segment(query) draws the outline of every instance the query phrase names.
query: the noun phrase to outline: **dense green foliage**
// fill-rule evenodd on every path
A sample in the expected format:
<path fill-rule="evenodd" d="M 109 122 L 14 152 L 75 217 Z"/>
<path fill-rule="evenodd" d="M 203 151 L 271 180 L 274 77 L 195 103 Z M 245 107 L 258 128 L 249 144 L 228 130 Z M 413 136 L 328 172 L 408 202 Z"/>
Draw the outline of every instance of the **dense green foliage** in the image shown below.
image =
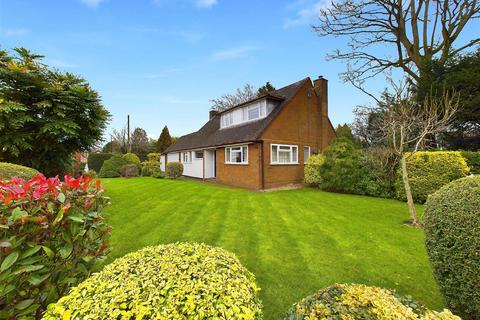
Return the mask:
<path fill-rule="evenodd" d="M 0 146 L 0 157 L 2 161 L 24 165 L 37 169 L 49 176 L 65 172 L 72 152 L 89 150 L 102 138 L 102 134 L 110 115 L 102 105 L 98 93 L 91 89 L 87 81 L 71 73 L 63 73 L 55 69 L 50 69 L 44 64 L 40 62 L 41 56 L 33 54 L 24 48 L 14 49 L 15 55 L 10 55 L 6 50 L 0 50 Z"/>
<path fill-rule="evenodd" d="M 138 127 L 136 128 L 135 128 L 131 136 L 131 152 L 139 156 L 141 160 L 145 160 L 148 153 L 151 152 L 150 146 L 150 142 L 146 132 L 144 129 Z"/>
<path fill-rule="evenodd" d="M 426 246 L 434 272 L 435 277 L 448 307 L 465 319 L 480 319 L 480 291 L 478 287 L 480 283 L 480 239 L 479 235 L 480 225 L 480 175 L 457 180 L 443 187 L 432 195 L 427 201 L 424 222 L 426 238 Z"/>
<path fill-rule="evenodd" d="M 95 263 L 105 257 L 110 228 L 105 222 L 101 212 L 109 201 L 98 181 L 94 183 L 90 178 L 82 178 L 74 179 L 68 176 L 62 182 L 57 178 L 46 178 L 39 175 L 30 180 L 16 179 L 0 183 L 0 264 L 0 314 L 2 319 L 31 319 L 39 317 L 48 304 L 55 301 L 69 290 L 70 286 L 77 284 L 88 276 Z"/>
<path fill-rule="evenodd" d="M 419 99 L 423 100 L 426 94 L 441 94 L 444 89 L 453 90 L 458 93 L 461 102 L 460 107 L 456 114 L 452 125 L 449 131 L 443 135 L 443 142 L 445 148 L 456 150 L 460 149 L 473 150 L 480 150 L 480 47 L 474 52 L 458 56 L 449 60 L 447 64 L 442 64 L 435 60 L 429 67 L 431 75 L 419 83 L 418 95 Z"/>
<path fill-rule="evenodd" d="M 123 157 L 127 162 L 128 164 L 132 164 L 136 166 L 140 171 L 142 164 L 141 166 L 141 161 L 139 157 L 134 153 L 127 153 L 123 155 Z"/>
<path fill-rule="evenodd" d="M 403 295 L 411 295 L 429 307 L 437 310 L 442 307 L 440 294 L 434 280 L 425 250 L 423 230 L 405 227 L 405 204 L 395 200 L 323 192 L 312 188 L 270 192 L 251 192 L 240 189 L 192 180 L 179 180 L 144 178 L 125 179 L 101 179 L 113 204 L 107 208 L 108 220 L 114 230 L 110 242 L 113 250 L 109 257 L 116 258 L 146 246 L 183 241 L 202 242 L 221 247 L 236 254 L 245 266 L 254 273 L 261 288 L 260 297 L 264 303 L 265 319 L 280 320 L 293 303 L 323 287 L 336 283 L 365 283 L 394 289 Z M 418 206 L 419 214 L 423 214 L 422 206 Z"/>
<path fill-rule="evenodd" d="M 120 172 L 122 177 L 138 177 L 139 175 L 139 171 L 138 167 L 134 164 L 130 164 L 132 163 L 124 165 L 120 168 Z"/>
<path fill-rule="evenodd" d="M 262 319 L 261 303 L 257 296 L 259 289 L 256 285 L 254 275 L 244 268 L 234 255 L 222 249 L 196 243 L 176 243 L 145 248 L 118 259 L 71 291 L 69 295 L 62 298 L 55 304 L 50 306 L 43 319 L 50 320 L 70 317 L 77 319 L 236 319 Z"/>
<path fill-rule="evenodd" d="M 161 153 L 165 151 L 173 142 L 172 137 L 171 137 L 167 126 L 165 126 L 162 130 L 162 131 L 156 144 L 156 151 L 159 153 Z"/>
<path fill-rule="evenodd" d="M 304 180 L 306 184 L 313 186 L 318 186 L 321 182 L 320 171 L 320 167 L 324 162 L 324 156 L 320 154 L 316 155 L 311 155 L 307 161 L 307 162 L 304 168 Z"/>
<path fill-rule="evenodd" d="M 443 186 L 452 181 L 464 177 L 469 173 L 469 169 L 461 153 L 457 151 L 443 151 L 427 152 L 422 151 L 406 155 L 407 159 L 407 169 L 414 202 L 423 203 L 427 200 L 428 195 L 432 194 Z M 400 172 L 397 184 L 397 196 L 401 199 L 405 199 L 405 192 Z"/>
<path fill-rule="evenodd" d="M 295 304 L 289 311 L 284 320 L 320 320 L 335 319 L 390 320 L 394 319 L 415 320 L 441 320 L 462 320 L 458 317 L 446 310 L 440 313 L 427 310 L 413 301 L 396 296 L 392 291 L 377 287 L 371 287 L 363 285 L 351 284 L 337 284 L 321 290 Z"/>
<path fill-rule="evenodd" d="M 114 155 L 111 153 L 89 153 L 87 161 L 89 169 L 94 170 L 98 173 L 99 173 L 103 165 L 104 161 L 105 161 L 109 159 Z"/>
<path fill-rule="evenodd" d="M 160 153 L 149 153 L 147 156 L 147 160 L 142 163 L 142 176 L 155 176 L 162 175 L 160 167 L 161 164 L 160 159 Z"/>
<path fill-rule="evenodd" d="M 259 88 L 258 88 L 257 92 L 259 96 L 262 95 L 263 95 L 276 90 L 276 89 L 268 80 L 264 85 Z"/>
<path fill-rule="evenodd" d="M 182 176 L 183 172 L 183 164 L 179 162 L 168 162 L 166 166 L 166 170 L 165 174 L 167 178 L 172 179 L 176 179 Z"/>
<path fill-rule="evenodd" d="M 34 176 L 38 174 L 38 171 L 34 169 L 27 167 L 10 163 L 0 162 L 0 180 L 9 179 L 14 176 L 25 179 L 30 179 L 34 177 Z"/>
<path fill-rule="evenodd" d="M 480 151 L 461 151 L 462 156 L 464 157 L 467 164 L 470 169 L 470 173 L 475 174 L 480 174 Z"/>
<path fill-rule="evenodd" d="M 99 177 L 104 178 L 109 178 L 118 177 L 122 176 L 120 171 L 121 167 L 129 163 L 124 159 L 122 155 L 118 154 L 114 154 L 110 159 L 104 161 L 104 162 L 99 173 Z"/>

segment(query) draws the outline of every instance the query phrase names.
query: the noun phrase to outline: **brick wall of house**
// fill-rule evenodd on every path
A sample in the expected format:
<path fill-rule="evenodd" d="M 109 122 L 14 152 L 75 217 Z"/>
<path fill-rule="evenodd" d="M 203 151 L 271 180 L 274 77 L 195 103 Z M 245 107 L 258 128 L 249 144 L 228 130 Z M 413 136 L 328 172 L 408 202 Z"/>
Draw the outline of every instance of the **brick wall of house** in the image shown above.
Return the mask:
<path fill-rule="evenodd" d="M 315 84 L 315 89 L 309 81 L 305 83 L 298 93 L 282 111 L 264 132 L 261 139 L 264 141 L 263 150 L 265 160 L 263 164 L 264 176 L 264 189 L 274 188 L 291 184 L 303 183 L 304 160 L 303 157 L 303 146 L 311 146 L 311 154 L 321 152 L 335 136 L 335 132 L 328 119 L 327 101 L 327 97 L 323 95 L 322 91 L 326 91 L 326 80 L 321 80 Z M 270 164 L 270 143 L 298 145 L 298 165 L 274 165 Z M 323 86 L 320 91 L 318 86 Z"/>
<path fill-rule="evenodd" d="M 261 189 L 260 152 L 260 148 L 261 144 L 257 143 L 248 144 L 248 164 L 225 164 L 225 148 L 221 147 L 216 149 L 216 180 L 220 183 L 235 186 L 258 190 Z"/>

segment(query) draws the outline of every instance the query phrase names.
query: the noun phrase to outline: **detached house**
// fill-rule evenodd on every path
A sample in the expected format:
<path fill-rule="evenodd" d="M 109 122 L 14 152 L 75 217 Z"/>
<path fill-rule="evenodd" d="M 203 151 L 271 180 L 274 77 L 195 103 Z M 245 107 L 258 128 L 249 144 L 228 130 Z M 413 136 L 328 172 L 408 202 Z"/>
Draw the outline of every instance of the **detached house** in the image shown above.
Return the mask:
<path fill-rule="evenodd" d="M 162 154 L 162 171 L 167 163 L 174 161 L 184 164 L 184 176 L 206 179 L 214 179 L 220 183 L 252 189 L 267 189 L 302 183 L 304 164 L 310 155 L 322 151 L 336 135 L 328 116 L 328 103 L 327 80 L 321 77 L 312 82 L 310 77 L 220 112 L 210 111 L 210 119 L 200 130 L 182 137 Z"/>

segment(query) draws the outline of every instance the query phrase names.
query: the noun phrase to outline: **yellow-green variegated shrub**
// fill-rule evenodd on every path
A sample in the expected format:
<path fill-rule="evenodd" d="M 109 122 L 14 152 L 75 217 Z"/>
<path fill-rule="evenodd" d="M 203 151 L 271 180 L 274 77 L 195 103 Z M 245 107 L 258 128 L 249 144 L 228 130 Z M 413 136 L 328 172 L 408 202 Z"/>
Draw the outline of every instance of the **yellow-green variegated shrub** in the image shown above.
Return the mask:
<path fill-rule="evenodd" d="M 355 284 L 337 284 L 321 290 L 295 304 L 289 311 L 284 320 L 306 320 L 335 319 L 354 320 L 358 319 L 371 320 L 391 320 L 395 319 L 410 320 L 462 320 L 447 310 L 440 312 L 431 311 L 417 304 L 410 300 L 396 296 L 394 293 L 386 289 Z"/>
<path fill-rule="evenodd" d="M 319 185 L 321 181 L 320 171 L 320 166 L 324 163 L 325 159 L 323 155 L 319 154 L 315 155 L 310 156 L 305 165 L 304 170 L 304 180 L 306 184 L 314 186 L 318 186 Z"/>
<path fill-rule="evenodd" d="M 118 259 L 71 290 L 70 294 L 60 299 L 57 303 L 50 305 L 43 319 L 51 320 L 56 319 L 201 319 L 262 319 L 262 305 L 257 295 L 259 290 L 255 283 L 254 275 L 241 265 L 236 256 L 222 249 L 195 243 L 176 243 L 165 245 L 147 247 Z"/>
<path fill-rule="evenodd" d="M 460 151 L 422 151 L 411 154 L 406 153 L 407 161 L 407 171 L 414 201 L 420 203 L 424 203 L 427 199 L 428 195 L 432 194 L 448 183 L 454 180 L 465 177 L 469 174 L 469 168 Z M 402 178 L 399 172 L 398 180 L 396 187 L 398 199 L 406 200 Z"/>

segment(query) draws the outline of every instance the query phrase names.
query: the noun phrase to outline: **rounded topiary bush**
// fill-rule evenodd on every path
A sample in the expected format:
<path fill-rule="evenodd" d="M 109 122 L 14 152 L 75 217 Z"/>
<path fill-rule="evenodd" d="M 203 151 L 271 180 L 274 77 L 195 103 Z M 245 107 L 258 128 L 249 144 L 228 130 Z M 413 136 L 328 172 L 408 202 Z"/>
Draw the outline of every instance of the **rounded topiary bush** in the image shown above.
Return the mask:
<path fill-rule="evenodd" d="M 129 163 L 119 154 L 115 154 L 109 159 L 105 161 L 104 162 L 99 173 L 99 177 L 104 178 L 111 178 L 118 177 L 122 176 L 120 171 L 122 167 Z"/>
<path fill-rule="evenodd" d="M 178 162 L 168 162 L 166 166 L 166 170 L 165 174 L 167 178 L 174 179 L 176 179 L 182 176 L 184 168 L 182 163 Z"/>
<path fill-rule="evenodd" d="M 457 180 L 445 186 L 429 197 L 425 207 L 424 226 L 426 237 L 426 247 L 434 273 L 436 279 L 447 306 L 465 319 L 480 319 L 480 188 L 480 175 Z"/>
<path fill-rule="evenodd" d="M 434 311 L 430 311 L 410 300 L 396 296 L 392 291 L 383 288 L 354 284 L 337 284 L 321 290 L 295 304 L 288 312 L 284 320 L 299 320 L 303 319 L 307 320 L 326 319 L 353 319 L 390 320 L 394 319 L 415 320 L 421 319 L 424 320 L 443 319 L 462 320 L 447 310 L 440 313 Z"/>
<path fill-rule="evenodd" d="M 28 180 L 32 178 L 38 174 L 38 171 L 32 168 L 19 165 L 10 163 L 2 162 L 0 162 L 0 180 L 9 179 L 14 176 Z"/>
<path fill-rule="evenodd" d="M 102 167 L 104 162 L 112 157 L 114 155 L 111 153 L 90 153 L 88 156 L 87 164 L 88 162 L 88 168 L 94 170 L 98 173 L 100 171 Z"/>
<path fill-rule="evenodd" d="M 321 181 L 320 170 L 320 166 L 324 163 L 325 159 L 323 155 L 319 154 L 318 155 L 314 155 L 310 156 L 304 168 L 304 180 L 306 184 L 314 186 L 318 186 L 319 185 Z"/>
<path fill-rule="evenodd" d="M 141 161 L 139 157 L 136 154 L 132 153 L 127 153 L 123 155 L 123 157 L 127 162 L 127 163 L 136 165 L 139 169 L 140 171 L 141 165 Z"/>
<path fill-rule="evenodd" d="M 72 318 L 79 319 L 262 319 L 261 303 L 257 296 L 259 289 L 256 285 L 254 275 L 241 265 L 236 257 L 223 249 L 195 243 L 177 243 L 173 244 L 148 247 L 118 259 L 71 290 L 70 294 L 60 299 L 57 303 L 50 305 L 43 319 L 59 319 Z"/>
<path fill-rule="evenodd" d="M 121 172 L 121 176 L 124 177 L 137 177 L 139 176 L 139 172 L 138 167 L 134 164 L 127 164 L 123 166 L 122 166 L 120 170 Z"/>

